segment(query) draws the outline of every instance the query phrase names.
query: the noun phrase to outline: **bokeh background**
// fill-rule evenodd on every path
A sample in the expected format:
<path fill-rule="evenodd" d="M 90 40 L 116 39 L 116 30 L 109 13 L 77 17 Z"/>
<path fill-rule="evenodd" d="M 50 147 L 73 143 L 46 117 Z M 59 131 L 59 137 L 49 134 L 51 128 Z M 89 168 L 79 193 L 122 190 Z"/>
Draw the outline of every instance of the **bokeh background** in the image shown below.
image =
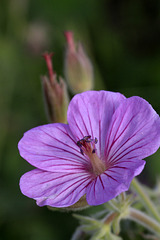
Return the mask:
<path fill-rule="evenodd" d="M 0 7 L 0 240 L 68 240 L 79 222 L 72 217 L 72 213 L 52 212 L 45 207 L 41 208 L 35 205 L 35 201 L 22 195 L 19 189 L 19 179 L 22 174 L 31 169 L 30 165 L 18 155 L 17 144 L 24 132 L 31 128 L 48 122 L 45 114 L 40 76 L 46 74 L 47 70 L 42 54 L 45 51 L 51 51 L 55 53 L 53 60 L 54 68 L 59 75 L 64 76 L 64 62 L 65 40 L 63 32 L 67 30 L 73 30 L 76 40 L 81 40 L 94 65 L 95 73 L 95 89 L 103 89 L 121 92 L 127 96 L 138 95 L 149 101 L 160 115 L 160 0 L 154 0 L 86 0 L 33 0 L 0 0 Z M 140 179 L 147 184 L 153 186 L 160 171 L 160 153 L 158 152 L 153 156 L 148 158 L 147 165 Z M 130 239 L 143 239 L 138 235 L 130 234 Z"/>

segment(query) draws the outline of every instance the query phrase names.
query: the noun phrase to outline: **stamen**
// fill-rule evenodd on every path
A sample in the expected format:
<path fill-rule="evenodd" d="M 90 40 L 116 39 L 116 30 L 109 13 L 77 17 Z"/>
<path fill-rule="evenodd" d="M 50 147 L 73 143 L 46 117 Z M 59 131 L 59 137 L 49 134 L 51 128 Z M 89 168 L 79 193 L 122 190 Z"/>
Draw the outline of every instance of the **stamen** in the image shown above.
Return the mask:
<path fill-rule="evenodd" d="M 81 154 L 84 155 L 88 156 L 92 165 L 92 170 L 94 174 L 99 175 L 105 171 L 106 169 L 105 163 L 98 157 L 96 151 L 95 144 L 97 144 L 98 140 L 97 138 L 93 139 L 92 139 L 90 135 L 88 135 L 78 141 L 77 140 L 77 145 L 80 149 Z"/>
<path fill-rule="evenodd" d="M 83 153 L 87 151 L 86 150 L 90 152 L 90 150 L 93 154 L 94 153 L 96 152 L 95 145 L 98 141 L 97 138 L 93 139 L 92 140 L 90 135 L 88 136 L 86 136 L 82 139 L 78 141 L 77 142 L 77 146 L 79 146 L 80 150 L 80 151 L 82 154 L 83 155 L 85 154 Z"/>

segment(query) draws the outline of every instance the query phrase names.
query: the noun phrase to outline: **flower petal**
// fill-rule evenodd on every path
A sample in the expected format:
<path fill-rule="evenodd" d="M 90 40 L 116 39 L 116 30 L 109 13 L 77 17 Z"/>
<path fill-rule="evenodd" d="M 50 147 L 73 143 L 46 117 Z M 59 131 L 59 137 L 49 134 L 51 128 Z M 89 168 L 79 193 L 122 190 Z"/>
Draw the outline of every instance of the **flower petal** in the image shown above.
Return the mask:
<path fill-rule="evenodd" d="M 122 163 L 117 166 L 114 166 L 106 170 L 103 174 L 99 175 L 96 179 L 89 184 L 87 188 L 87 194 L 86 198 L 89 205 L 97 205 L 102 204 L 114 198 L 122 192 L 127 191 L 133 178 L 139 174 L 140 174 L 144 167 L 145 163 L 145 161 L 141 160 L 137 161 L 132 161 L 126 164 L 127 163 Z"/>
<path fill-rule="evenodd" d="M 70 130 L 68 125 L 59 123 L 57 124 L 51 124 L 45 125 L 32 129 L 25 133 L 23 137 L 20 141 L 18 145 L 19 150 L 21 156 L 34 166 L 43 170 L 61 172 L 71 171 L 75 172 L 79 172 L 90 164 L 80 152 L 79 148 L 76 144 L 75 140 Z"/>
<path fill-rule="evenodd" d="M 105 154 L 107 161 L 109 165 L 113 165 L 123 161 L 127 162 L 134 159 L 142 159 L 156 152 L 160 145 L 160 119 L 158 115 L 149 103 L 143 99 L 139 97 L 132 97 L 123 101 L 123 102 L 116 111 L 112 119 L 106 140 L 106 145 Z"/>
<path fill-rule="evenodd" d="M 20 187 L 23 194 L 27 196 L 36 200 L 37 201 L 37 205 L 42 206 L 47 205 L 53 207 L 66 207 L 72 205 L 78 201 L 86 192 L 86 187 L 88 183 L 89 185 L 90 180 L 90 176 L 86 173 L 85 172 L 77 173 L 59 173 L 43 171 L 38 169 L 35 169 L 31 171 L 26 173 L 21 177 L 20 182 Z"/>
<path fill-rule="evenodd" d="M 68 110 L 68 122 L 71 130 L 77 141 L 81 139 L 85 136 L 91 135 L 93 139 L 95 137 L 99 140 L 96 146 L 97 150 L 99 156 L 103 155 L 105 143 L 106 136 L 111 119 L 116 109 L 119 105 L 125 98 L 121 93 L 115 93 L 107 91 L 89 91 L 76 95 L 71 101 Z"/>

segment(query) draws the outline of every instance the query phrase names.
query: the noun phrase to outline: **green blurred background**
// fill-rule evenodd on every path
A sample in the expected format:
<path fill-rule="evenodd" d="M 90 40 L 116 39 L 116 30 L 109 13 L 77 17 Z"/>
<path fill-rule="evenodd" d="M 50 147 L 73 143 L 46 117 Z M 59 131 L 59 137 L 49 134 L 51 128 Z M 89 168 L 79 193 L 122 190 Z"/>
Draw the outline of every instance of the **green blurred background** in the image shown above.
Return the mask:
<path fill-rule="evenodd" d="M 160 1 L 156 0 L 105 0 L 39 0 L 0 0 L 0 7 L 0 124 L 0 240 L 9 240 L 13 239 L 20 240 L 66 240 L 70 238 L 78 222 L 72 218 L 72 213 L 52 212 L 45 207 L 41 208 L 35 205 L 35 201 L 22 195 L 19 189 L 19 179 L 21 175 L 33 168 L 18 155 L 17 144 L 25 131 L 36 126 L 48 123 L 44 109 L 40 76 L 46 74 L 47 70 L 44 60 L 41 55 L 45 51 L 53 51 L 55 54 L 53 59 L 54 67 L 59 75 L 63 76 L 65 41 L 63 33 L 66 30 L 73 30 L 76 40 L 81 40 L 95 68 L 95 89 L 104 89 L 121 92 L 127 96 L 138 95 L 149 101 L 156 110 L 160 114 Z M 160 151 L 153 156 L 149 158 L 145 170 L 141 175 L 141 180 L 153 186 L 160 171 Z M 131 239 L 135 239 L 134 235 L 130 234 Z"/>

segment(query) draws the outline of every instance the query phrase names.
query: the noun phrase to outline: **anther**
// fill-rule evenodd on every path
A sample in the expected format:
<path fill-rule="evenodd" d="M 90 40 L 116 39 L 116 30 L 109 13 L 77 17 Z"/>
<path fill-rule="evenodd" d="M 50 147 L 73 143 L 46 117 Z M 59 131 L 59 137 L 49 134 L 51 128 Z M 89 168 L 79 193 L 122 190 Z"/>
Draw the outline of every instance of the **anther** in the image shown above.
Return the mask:
<path fill-rule="evenodd" d="M 80 149 L 81 154 L 84 155 L 84 153 L 86 154 L 90 153 L 94 153 L 96 152 L 95 145 L 98 141 L 98 139 L 97 138 L 93 139 L 91 139 L 91 135 L 87 135 L 89 136 L 86 136 L 78 141 L 77 140 L 77 145 Z"/>
<path fill-rule="evenodd" d="M 96 149 L 93 149 L 92 152 L 92 153 L 96 153 L 95 152 Z"/>

